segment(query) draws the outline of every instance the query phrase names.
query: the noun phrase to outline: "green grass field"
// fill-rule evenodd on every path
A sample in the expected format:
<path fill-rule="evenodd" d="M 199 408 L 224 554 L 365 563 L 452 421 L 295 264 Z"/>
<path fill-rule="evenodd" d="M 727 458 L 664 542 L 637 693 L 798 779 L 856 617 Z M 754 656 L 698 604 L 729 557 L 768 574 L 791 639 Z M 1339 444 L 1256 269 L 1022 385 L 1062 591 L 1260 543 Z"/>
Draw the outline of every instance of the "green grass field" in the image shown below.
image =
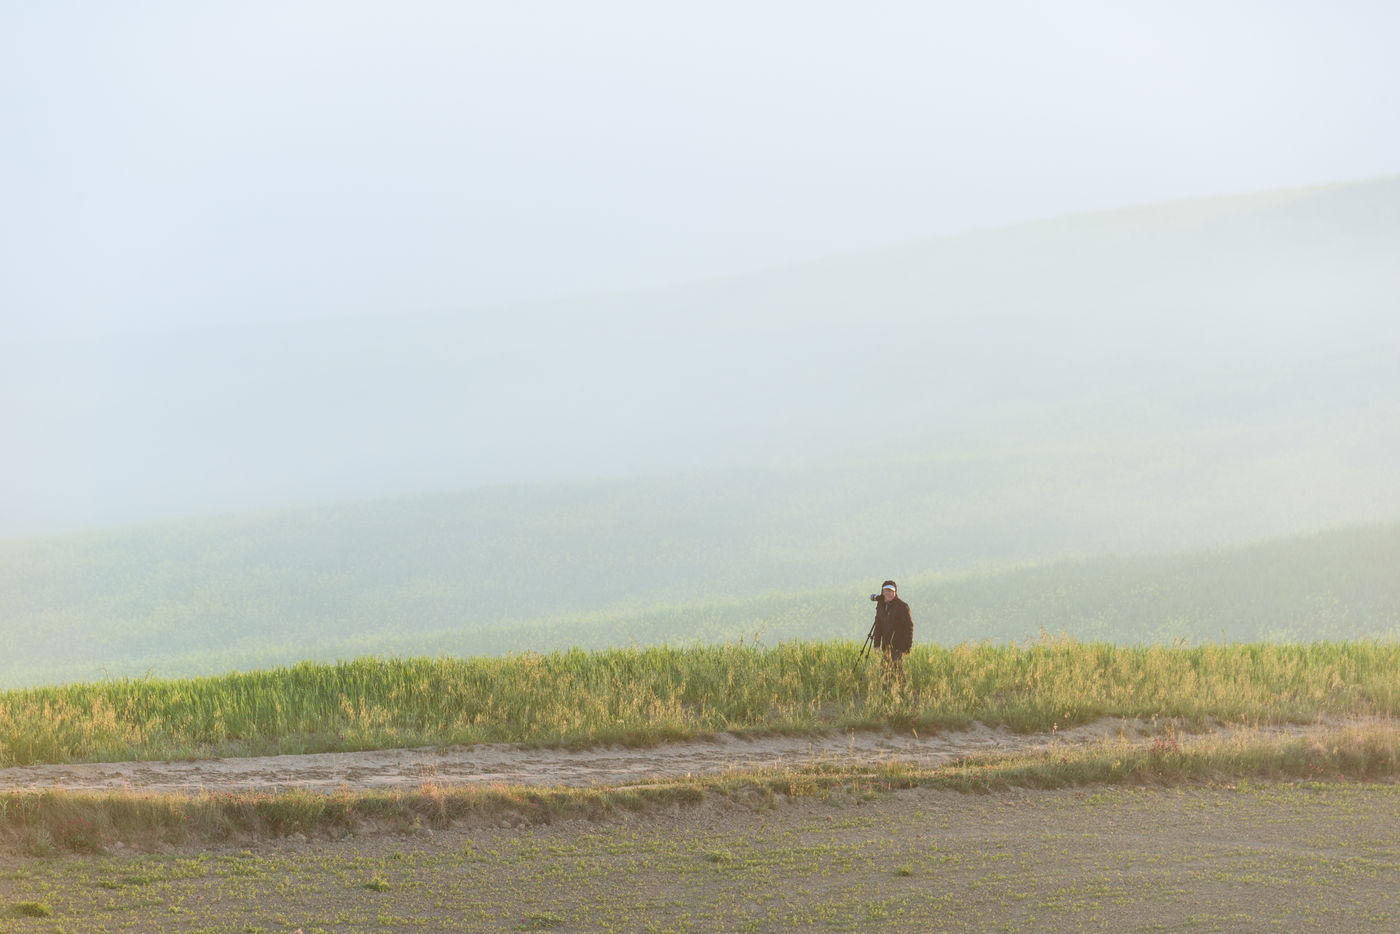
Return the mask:
<path fill-rule="evenodd" d="M 953 647 L 920 646 L 906 659 L 907 689 L 897 692 L 883 681 L 877 659 L 859 662 L 855 642 L 707 646 L 535 654 L 502 658 L 369 659 L 187 680 L 116 680 L 0 693 L 0 765 L 296 753 L 487 742 L 582 746 L 613 742 L 642 745 L 722 731 L 804 731 L 874 727 L 949 728 L 977 721 L 1021 731 L 1047 730 L 1112 717 L 1212 722 L 1306 722 L 1319 717 L 1394 716 L 1400 713 L 1400 644 L 1363 642 L 1132 647 L 1049 639 L 1021 645 L 965 644 Z"/>

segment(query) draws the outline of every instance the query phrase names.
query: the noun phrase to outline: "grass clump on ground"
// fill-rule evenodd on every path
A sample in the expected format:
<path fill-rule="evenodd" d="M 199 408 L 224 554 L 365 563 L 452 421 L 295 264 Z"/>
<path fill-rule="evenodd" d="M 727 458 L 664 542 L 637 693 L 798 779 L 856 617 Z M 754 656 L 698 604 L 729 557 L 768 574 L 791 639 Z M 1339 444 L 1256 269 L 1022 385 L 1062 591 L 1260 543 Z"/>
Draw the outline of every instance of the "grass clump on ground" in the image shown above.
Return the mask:
<path fill-rule="evenodd" d="M 14 909 L 14 914 L 23 917 L 45 918 L 53 916 L 53 911 L 46 903 L 34 901 L 22 901 L 15 904 Z"/>
<path fill-rule="evenodd" d="M 1027 644 L 964 644 L 953 647 L 917 646 L 907 659 L 908 690 L 894 693 L 881 680 L 878 660 L 858 661 L 854 642 L 705 646 L 518 655 L 504 658 L 368 659 L 187 680 L 125 679 L 0 693 L 0 765 L 302 753 L 495 742 L 575 746 L 614 743 L 644 745 L 724 731 L 802 732 L 887 726 L 921 729 L 958 728 L 978 721 L 1028 732 L 1089 722 L 1102 717 L 1275 723 L 1400 714 L 1400 644 L 1363 642 L 1178 646 L 1130 646 L 1047 639 Z"/>

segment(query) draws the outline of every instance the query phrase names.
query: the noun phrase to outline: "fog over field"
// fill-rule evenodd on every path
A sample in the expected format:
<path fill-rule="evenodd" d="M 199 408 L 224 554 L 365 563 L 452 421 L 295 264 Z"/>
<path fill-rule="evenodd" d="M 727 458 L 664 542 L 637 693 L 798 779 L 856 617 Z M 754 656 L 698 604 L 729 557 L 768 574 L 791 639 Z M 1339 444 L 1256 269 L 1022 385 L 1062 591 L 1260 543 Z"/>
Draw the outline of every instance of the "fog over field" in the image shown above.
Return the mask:
<path fill-rule="evenodd" d="M 894 575 L 960 623 L 919 638 L 1022 637 L 1044 622 L 1093 637 L 1161 639 L 1226 630 L 1238 638 L 1388 636 L 1397 625 L 1383 575 L 1340 576 L 1340 567 L 1391 552 L 1400 510 L 1400 104 L 1393 4 L 1186 3 L 1150 10 L 1097 1 L 1060 9 L 1014 0 L 978 5 L 711 5 L 686 11 L 628 2 L 501 9 L 423 1 L 391 11 L 374 3 L 243 4 L 223 9 L 88 5 L 0 10 L 0 283 L 0 637 L 12 645 L 0 685 L 114 673 L 187 673 L 370 651 L 507 652 L 545 646 L 844 633 L 844 598 Z M 1071 562 L 1170 553 L 1140 578 L 1160 583 L 1175 561 L 1220 598 L 1160 619 L 1052 597 L 1058 584 L 1039 577 L 1020 607 L 979 591 Z M 1262 620 L 1244 609 L 1261 564 L 1248 548 L 1278 548 L 1321 575 L 1293 575 L 1307 614 Z M 1090 563 L 1091 593 L 1131 593 L 1118 565 Z M 1234 548 L 1237 576 L 1215 576 L 1208 555 Z"/>
<path fill-rule="evenodd" d="M 1400 177 L 1088 215 L 928 241 L 667 289 L 460 313 L 166 330 L 4 347 L 2 414 L 15 453 L 3 465 L 4 526 L 11 534 L 54 523 L 128 522 L 153 516 L 521 482 L 550 482 L 742 466 L 817 467 L 835 458 L 1162 436 L 1219 427 L 1307 456 L 1331 450 L 1335 463 L 1284 479 L 1283 500 L 1350 482 L 1348 470 L 1395 455 L 1400 382 L 1400 263 Z M 1202 448 L 1195 463 L 1177 465 L 1155 495 L 1166 500 L 1181 486 L 1217 482 L 1217 456 Z M 1391 488 L 1353 491 L 1357 505 L 1394 506 Z M 1315 525 L 1368 515 L 1356 507 L 1298 518 Z"/>
<path fill-rule="evenodd" d="M 970 432 L 1000 440 L 1276 413 L 1307 397 L 1350 408 L 1386 401 L 1392 367 L 1396 192 L 1399 10 L 1384 2 L 1184 4 L 1148 10 L 1093 0 L 1063 10 L 1024 0 L 976 5 L 895 3 L 861 11 L 831 4 L 725 4 L 682 10 L 623 0 L 504 9 L 419 0 L 393 10 L 355 0 L 174 10 L 160 3 L 9 6 L 0 12 L 0 204 L 0 537 L 499 483 L 606 479 L 724 466 L 809 464 L 880 445 L 949 450 Z"/>
<path fill-rule="evenodd" d="M 56 493 L 101 485 L 89 507 L 144 511 L 335 497 L 343 502 L 77 534 L 13 539 L 3 550 L 7 626 L 57 633 L 68 648 L 13 652 L 3 679 L 116 672 L 194 671 L 385 651 L 476 652 L 711 638 L 840 636 L 860 616 L 860 590 L 894 574 L 937 610 L 919 634 L 925 640 L 1032 635 L 1041 628 L 1103 638 L 1389 636 L 1400 623 L 1387 569 L 1397 527 L 1285 546 L 1292 574 L 1271 591 L 1276 616 L 1257 612 L 1268 562 L 1195 556 L 1174 589 L 1170 561 L 1126 579 L 1116 565 L 1039 580 L 1018 606 L 1006 605 L 964 576 L 1090 555 L 1202 550 L 1348 525 L 1400 520 L 1400 325 L 1391 310 L 1400 291 L 1400 179 L 1388 179 L 1066 218 L 666 290 L 512 309 L 510 313 L 165 333 L 56 346 L 11 362 L 7 374 L 88 400 L 56 423 L 35 426 L 24 450 L 49 452 L 42 478 Z M 1164 595 L 1127 614 L 1115 609 L 1142 579 Z M 437 491 L 362 502 L 353 498 L 383 486 Z M 94 376 L 105 360 L 143 374 L 139 382 Z M 156 382 L 186 389 L 157 399 L 133 390 Z M 1078 579 L 1069 603 L 1054 594 Z"/>

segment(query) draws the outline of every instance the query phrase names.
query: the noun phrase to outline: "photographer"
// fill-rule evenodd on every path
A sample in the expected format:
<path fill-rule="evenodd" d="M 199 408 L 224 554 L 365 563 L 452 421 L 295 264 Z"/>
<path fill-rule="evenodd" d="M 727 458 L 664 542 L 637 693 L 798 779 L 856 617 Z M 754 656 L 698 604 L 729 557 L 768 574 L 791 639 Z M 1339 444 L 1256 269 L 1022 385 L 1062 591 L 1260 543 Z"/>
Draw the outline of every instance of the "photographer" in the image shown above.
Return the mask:
<path fill-rule="evenodd" d="M 885 678 L 896 680 L 902 691 L 905 685 L 903 658 L 912 647 L 913 625 L 909 606 L 898 597 L 896 583 L 892 580 L 885 580 L 880 595 L 872 595 L 871 599 L 878 601 L 872 633 L 874 648 L 881 651 Z"/>

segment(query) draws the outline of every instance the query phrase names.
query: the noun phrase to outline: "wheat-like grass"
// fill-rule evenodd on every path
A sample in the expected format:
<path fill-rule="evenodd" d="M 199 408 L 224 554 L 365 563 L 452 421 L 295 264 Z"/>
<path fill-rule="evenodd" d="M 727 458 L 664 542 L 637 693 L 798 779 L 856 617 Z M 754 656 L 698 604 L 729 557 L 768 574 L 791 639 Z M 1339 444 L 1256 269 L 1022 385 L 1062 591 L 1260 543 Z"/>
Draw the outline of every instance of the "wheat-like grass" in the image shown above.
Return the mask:
<path fill-rule="evenodd" d="M 787 643 L 768 648 L 744 644 L 518 655 L 502 658 L 363 659 L 185 680 L 127 679 L 10 691 L 0 694 L 0 765 L 293 753 L 493 742 L 578 746 L 617 742 L 642 745 L 722 731 L 803 731 L 873 727 L 949 728 L 978 721 L 1022 731 L 1051 730 L 1106 717 L 1167 718 L 1183 722 L 1285 723 L 1355 716 L 1393 716 L 1400 712 L 1400 646 L 1394 643 L 1222 644 L 1136 647 L 1046 638 L 1030 643 L 919 647 L 906 659 L 907 689 L 897 692 L 882 680 L 878 659 L 858 662 L 855 642 Z"/>

